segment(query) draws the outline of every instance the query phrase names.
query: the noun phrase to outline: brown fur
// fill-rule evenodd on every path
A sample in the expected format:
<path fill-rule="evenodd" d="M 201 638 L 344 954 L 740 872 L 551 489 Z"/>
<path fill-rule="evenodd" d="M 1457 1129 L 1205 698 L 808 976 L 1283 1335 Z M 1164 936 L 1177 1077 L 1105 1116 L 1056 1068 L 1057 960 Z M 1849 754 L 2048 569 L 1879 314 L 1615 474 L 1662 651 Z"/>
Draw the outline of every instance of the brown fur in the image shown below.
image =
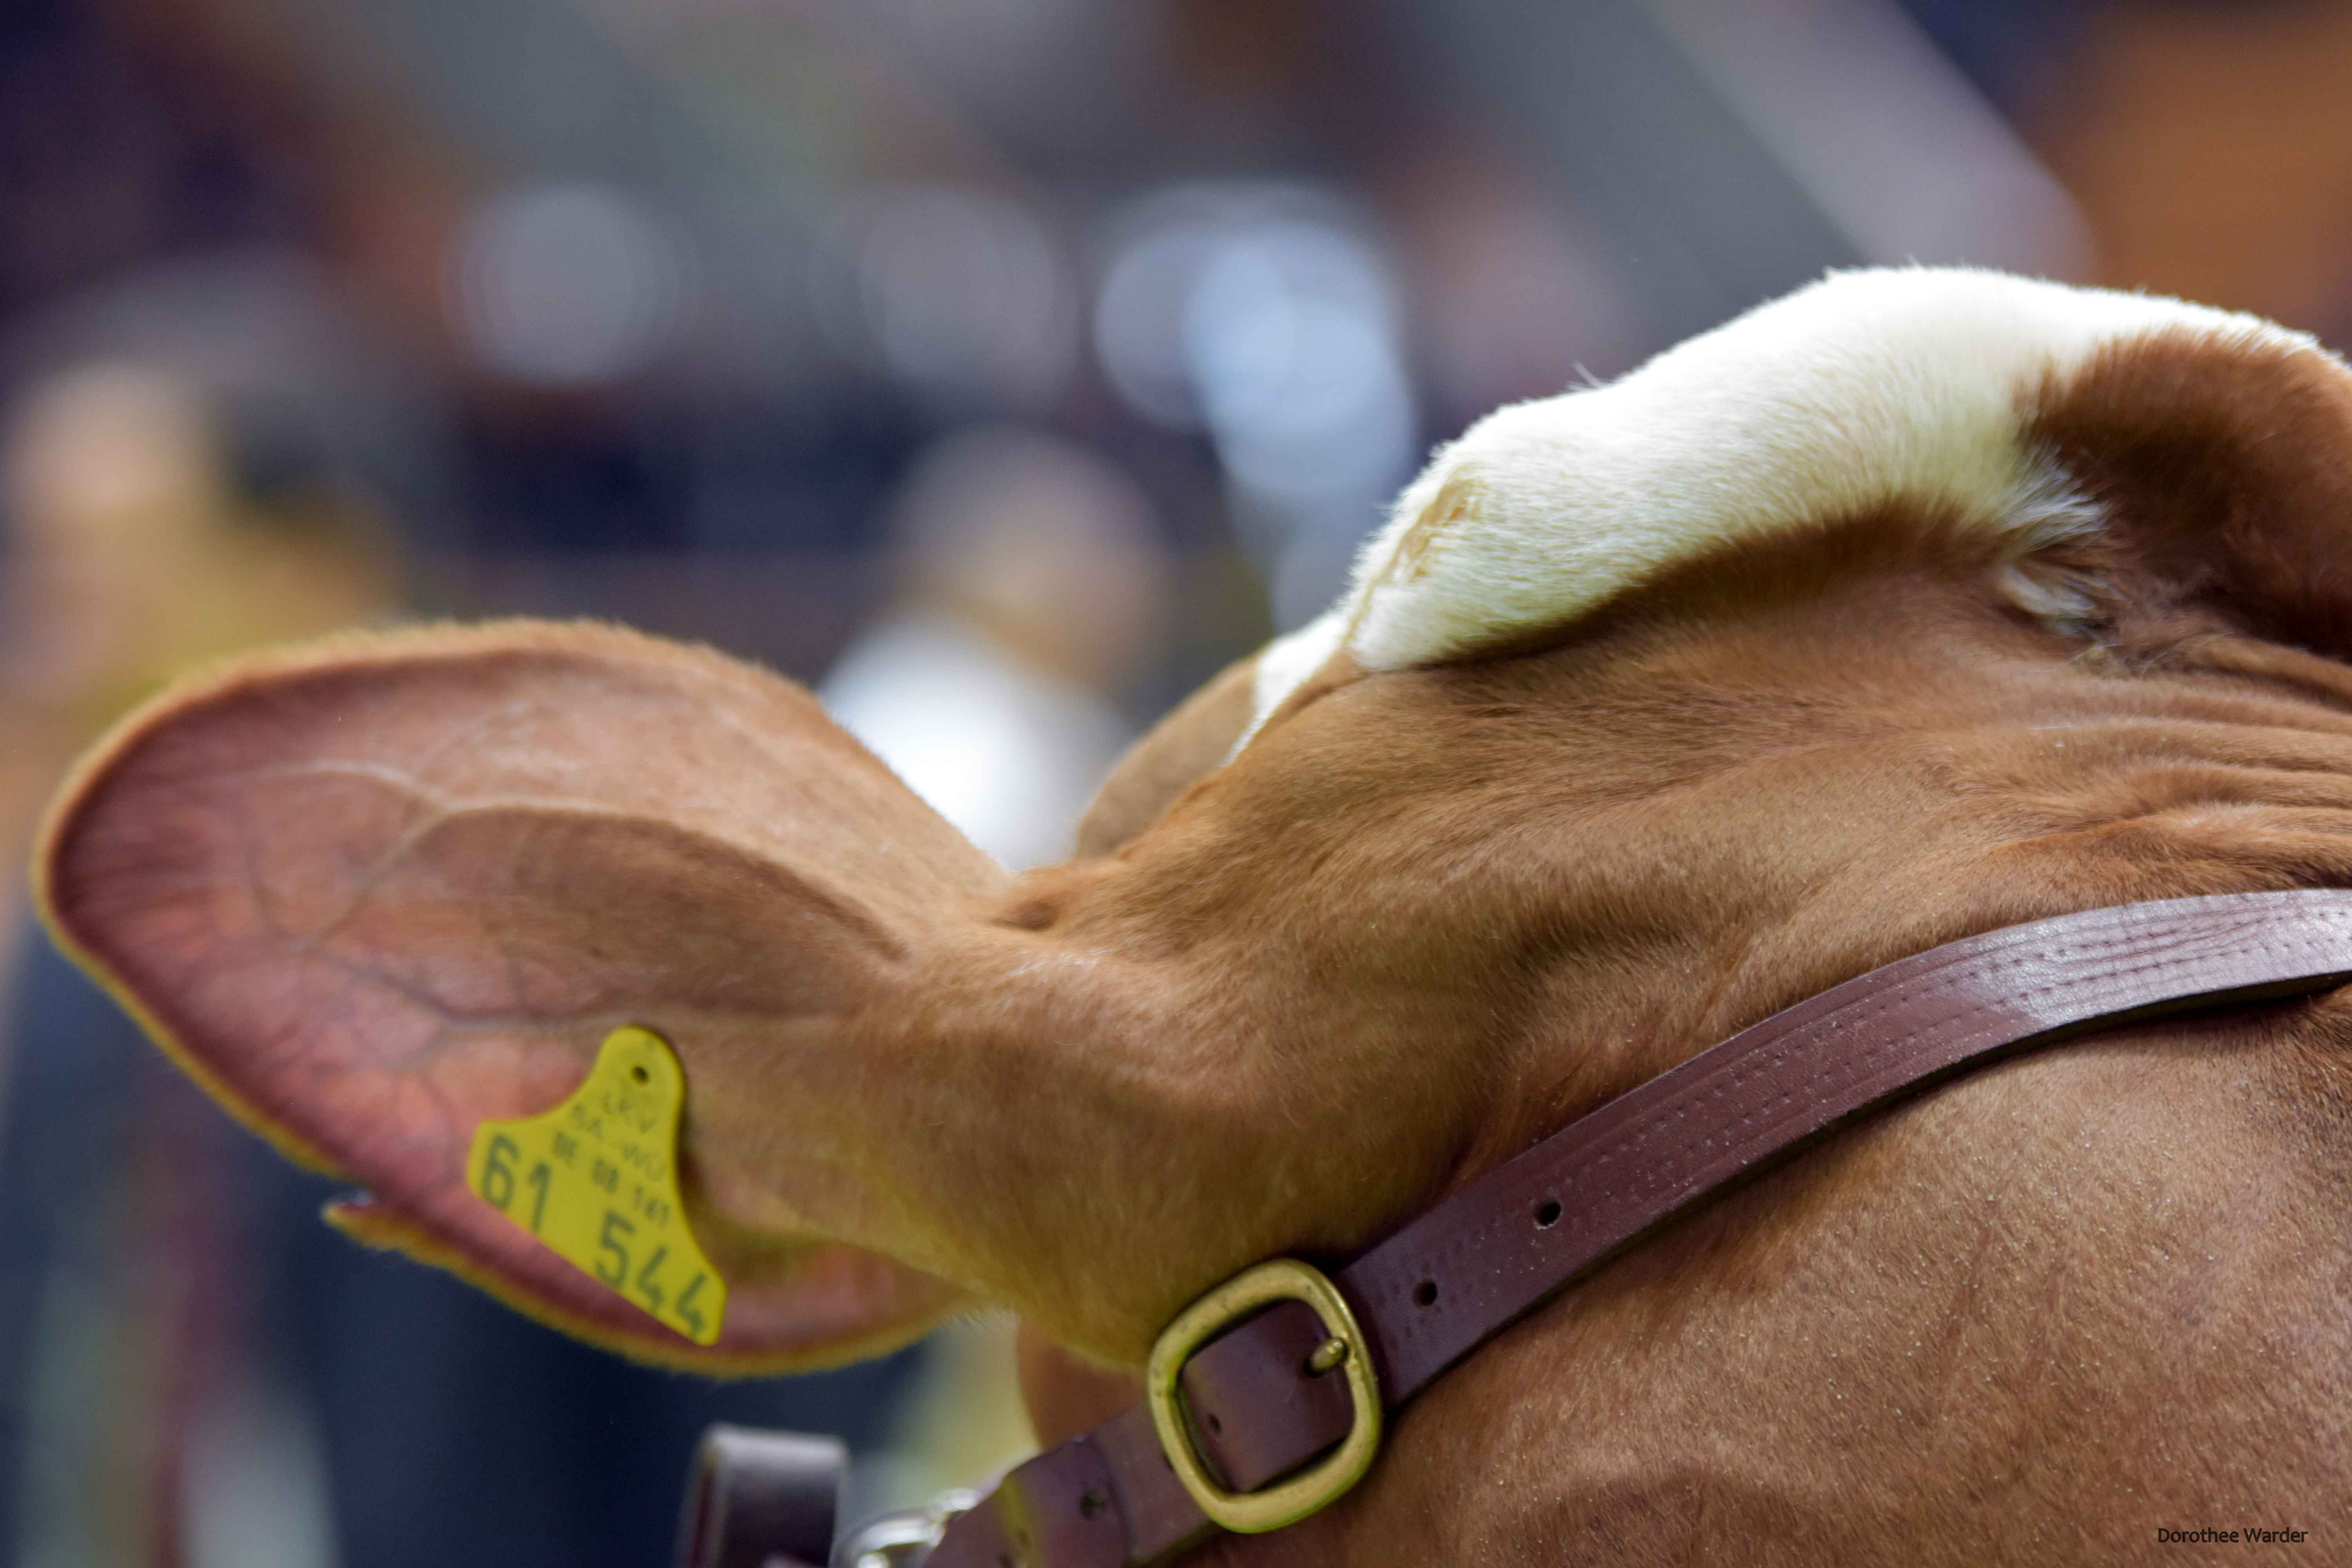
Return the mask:
<path fill-rule="evenodd" d="M 2270 639 L 2344 658 L 2352 653 L 2352 466 L 2339 458 L 2352 436 L 2352 395 L 2341 363 L 2318 354 L 2236 347 L 2181 335 L 2109 347 L 2064 385 L 2046 388 L 2028 437 L 2054 456 L 2081 489 L 2110 508 L 2116 524 L 2084 548 L 2090 569 L 2106 579 L 2127 620 L 2116 638 L 2127 651 L 2178 644 L 2194 629 L 2254 630 Z"/>
<path fill-rule="evenodd" d="M 2253 1513 L 2328 1531 L 2346 1515 L 2352 1259 L 2338 1222 L 2352 1167 L 2347 1005 L 2335 1001 L 2075 1045 L 2008 1065 L 1857 1132 L 1650 1243 L 1473 1357 L 1400 1419 L 1377 1483 L 1284 1542 L 1222 1542 L 1209 1562 L 1952 1563 L 2139 1560 L 2158 1527 Z M 1375 893 L 1348 874 L 1328 882 L 1407 930 L 1443 916 L 1405 885 L 1480 883 L 1438 945 L 1480 952 L 1485 991 L 1383 1036 L 1481 1066 L 1492 1083 L 1455 1173 L 1463 1176 L 1751 1019 L 1880 961 L 1983 928 L 2094 904 L 2233 888 L 2339 882 L 2352 868 L 2352 721 L 2292 685 L 2088 661 L 2002 608 L 1989 569 L 1882 563 L 1852 574 L 1836 540 L 1687 571 L 1546 655 L 1360 683 L 1299 717 L 1383 736 L 1364 796 L 1387 799 L 1444 755 L 1485 788 L 1384 822 L 1383 836 L 1423 851 Z M 1317 1125 L 1307 1142 L 1344 1148 L 1342 1131 Z"/>
<path fill-rule="evenodd" d="M 1255 657 L 1234 662 L 1178 708 L 1126 753 L 1088 805 L 1076 831 L 1077 858 L 1089 858 L 1115 852 L 1159 818 L 1186 788 L 1226 761 L 1254 713 Z"/>
<path fill-rule="evenodd" d="M 2104 640 L 2087 648 L 2019 613 L 1993 544 L 1901 507 L 1688 563 L 1506 658 L 1378 675 L 1335 667 L 1222 768 L 1211 763 L 1231 692 L 1180 719 L 1132 795 L 1170 802 L 1146 828 L 1097 827 L 1119 851 L 1002 883 L 788 688 L 702 655 L 592 629 L 524 628 L 380 639 L 181 693 L 119 738 L 57 819 L 48 882 L 58 921 L 234 1093 L 287 1052 L 338 1051 L 398 1083 L 408 1061 L 350 1016 L 419 1005 L 457 1031 L 554 1046 L 537 1083 L 460 1079 L 451 1124 L 558 1095 L 601 1018 L 624 1013 L 671 1033 L 688 1063 L 694 1221 L 729 1272 L 826 1240 L 1022 1313 L 1065 1352 L 1031 1352 L 1040 1424 L 1066 1428 L 1123 1392 L 1076 1367 L 1139 1365 L 1159 1325 L 1202 1289 L 1263 1257 L 1348 1255 L 1549 1130 L 1748 1023 L 1873 965 L 2000 924 L 2145 898 L 2352 882 L 2352 681 L 2336 663 L 2347 403 L 2338 386 L 2270 395 L 2223 362 L 2157 357 L 2048 391 L 2041 434 L 2110 504 Z M 1200 1563 L 1975 1563 L 2144 1560 L 2159 1527 L 2280 1522 L 2340 1558 L 2352 1510 L 2352 1003 L 2335 997 L 2137 1029 L 2015 1059 L 1832 1141 L 1603 1268 L 1475 1354 L 1402 1414 L 1367 1484 L 1323 1515 L 1275 1536 L 1214 1542 Z M 382 754 L 409 796 L 501 802 L 462 840 L 387 830 L 323 763 Z M 763 1322 L 803 1359 L 905 1331 L 911 1317 L 808 1330 L 789 1269 L 767 1272 Z M 354 990 L 320 1014 L 287 1007 L 319 925 L 254 911 L 333 908 Z M 520 950 L 547 971 L 539 990 L 496 979 Z M 388 1192 L 356 1136 L 337 1162 Z M 2170 420 L 2167 440 L 2118 457 L 2142 422 Z"/>

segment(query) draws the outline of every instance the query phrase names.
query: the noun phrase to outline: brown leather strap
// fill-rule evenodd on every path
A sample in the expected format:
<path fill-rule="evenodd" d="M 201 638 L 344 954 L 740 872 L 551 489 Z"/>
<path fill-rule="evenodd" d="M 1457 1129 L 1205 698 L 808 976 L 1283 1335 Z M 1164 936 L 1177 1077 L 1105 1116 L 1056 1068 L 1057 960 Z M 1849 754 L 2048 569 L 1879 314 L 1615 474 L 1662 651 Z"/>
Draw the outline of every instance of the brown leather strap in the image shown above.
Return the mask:
<path fill-rule="evenodd" d="M 2352 976 L 2352 893 L 2330 889 L 2207 897 L 2100 910 L 1984 933 L 1877 969 L 1780 1013 L 1602 1106 L 1450 1196 L 1334 1276 L 1370 1341 L 1385 1405 L 1398 1405 L 1467 1352 L 1587 1270 L 1697 1202 L 1843 1122 L 2011 1051 L 2167 1012 L 2309 993 Z M 1175 1480 L 1142 1405 L 1017 1468 L 979 1508 L 953 1521 L 929 1568 L 1130 1568 L 1161 1560 L 1201 1540 L 1213 1529 Z M 1181 1379 L 1205 1456 L 1235 1490 L 1248 1490 L 1311 1459 L 1346 1435 L 1351 1417 L 1341 1379 L 1307 1373 L 1305 1353 L 1327 1336 L 1310 1308 L 1288 1302 L 1251 1319 L 1195 1353 Z"/>

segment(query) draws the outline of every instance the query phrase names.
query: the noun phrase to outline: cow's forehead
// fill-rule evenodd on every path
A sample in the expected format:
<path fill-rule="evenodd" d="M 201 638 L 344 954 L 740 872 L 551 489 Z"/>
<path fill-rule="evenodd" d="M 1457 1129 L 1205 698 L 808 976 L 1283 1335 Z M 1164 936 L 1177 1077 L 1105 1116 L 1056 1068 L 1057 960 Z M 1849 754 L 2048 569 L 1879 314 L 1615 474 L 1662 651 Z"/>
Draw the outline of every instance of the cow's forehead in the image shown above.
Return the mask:
<path fill-rule="evenodd" d="M 2043 400 L 2103 350 L 2158 334 L 2196 336 L 2226 346 L 2320 353 L 2313 340 L 2261 320 L 2154 296 L 2070 287 L 1972 269 L 1915 268 L 1842 271 L 1667 351 L 1617 382 L 1498 409 L 1436 454 L 1358 558 L 1351 584 L 1330 612 L 1260 655 L 1252 730 L 1342 647 L 1365 669 L 1399 669 L 1462 657 L 1589 612 L 1664 568 L 1728 543 L 1759 539 L 1899 501 L 1921 503 L 2000 535 L 2044 535 L 2089 523 L 2095 515 L 2027 437 Z"/>

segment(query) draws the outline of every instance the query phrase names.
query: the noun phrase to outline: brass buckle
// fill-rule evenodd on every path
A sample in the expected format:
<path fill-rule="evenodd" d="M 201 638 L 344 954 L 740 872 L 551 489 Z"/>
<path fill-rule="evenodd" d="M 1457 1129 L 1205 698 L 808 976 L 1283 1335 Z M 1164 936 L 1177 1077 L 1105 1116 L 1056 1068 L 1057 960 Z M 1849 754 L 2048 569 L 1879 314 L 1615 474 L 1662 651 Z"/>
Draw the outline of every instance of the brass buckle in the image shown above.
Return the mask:
<path fill-rule="evenodd" d="M 1260 1534 L 1309 1517 L 1340 1497 L 1360 1479 L 1372 1462 L 1381 1437 L 1381 1401 L 1368 1342 L 1349 1305 L 1328 1278 L 1306 1264 L 1284 1258 L 1255 1266 L 1208 1292 L 1177 1316 L 1155 1341 L 1147 1369 L 1147 1397 L 1159 1441 L 1178 1479 L 1208 1518 L 1230 1531 Z M 1181 1372 L 1193 1352 L 1255 1308 L 1284 1300 L 1300 1300 L 1314 1310 L 1333 1339 L 1345 1348 L 1339 1354 L 1350 1394 L 1355 1419 L 1349 1434 L 1328 1458 L 1290 1478 L 1253 1493 L 1228 1492 L 1212 1479 L 1193 1444 L 1179 1390 Z"/>

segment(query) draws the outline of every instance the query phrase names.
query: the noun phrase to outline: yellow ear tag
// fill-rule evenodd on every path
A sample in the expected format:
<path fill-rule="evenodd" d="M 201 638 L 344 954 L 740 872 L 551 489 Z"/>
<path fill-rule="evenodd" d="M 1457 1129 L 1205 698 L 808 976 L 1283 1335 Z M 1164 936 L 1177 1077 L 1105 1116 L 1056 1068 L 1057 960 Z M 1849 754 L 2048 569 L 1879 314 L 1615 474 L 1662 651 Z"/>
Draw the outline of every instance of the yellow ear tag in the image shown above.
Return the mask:
<path fill-rule="evenodd" d="M 723 1319 L 726 1286 L 695 1241 L 681 1211 L 676 1168 L 676 1130 L 684 1101 L 685 1075 L 668 1042 L 648 1029 L 628 1025 L 608 1034 L 587 1078 L 568 1100 L 536 1118 L 481 1123 L 476 1133 L 467 1166 L 467 1186 L 579 1268 L 698 1344 L 716 1342 Z"/>

